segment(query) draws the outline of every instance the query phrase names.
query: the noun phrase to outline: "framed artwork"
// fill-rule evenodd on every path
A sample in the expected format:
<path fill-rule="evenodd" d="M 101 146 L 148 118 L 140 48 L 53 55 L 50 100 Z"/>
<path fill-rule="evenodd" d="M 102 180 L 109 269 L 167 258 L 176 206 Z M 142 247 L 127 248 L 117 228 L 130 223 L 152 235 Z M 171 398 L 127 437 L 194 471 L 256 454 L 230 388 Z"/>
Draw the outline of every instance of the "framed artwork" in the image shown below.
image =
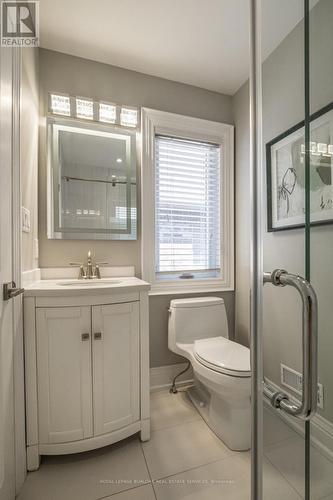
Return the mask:
<path fill-rule="evenodd" d="M 305 221 L 305 153 L 304 120 L 266 144 L 267 186 L 267 223 L 269 232 L 295 228 L 304 227 Z M 333 223 L 333 110 L 333 102 L 311 116 L 310 133 L 310 215 L 311 224 L 316 225 Z"/>

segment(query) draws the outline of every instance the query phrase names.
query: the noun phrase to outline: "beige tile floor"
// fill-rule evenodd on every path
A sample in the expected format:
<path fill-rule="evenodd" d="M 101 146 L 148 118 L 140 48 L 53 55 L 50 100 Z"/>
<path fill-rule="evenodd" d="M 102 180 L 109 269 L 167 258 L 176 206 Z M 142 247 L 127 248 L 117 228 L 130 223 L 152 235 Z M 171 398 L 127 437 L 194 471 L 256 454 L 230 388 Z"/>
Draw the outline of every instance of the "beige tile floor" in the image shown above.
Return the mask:
<path fill-rule="evenodd" d="M 265 455 L 270 462 L 285 478 L 296 490 L 303 498 L 304 486 L 304 439 L 296 434 L 291 438 L 280 443 L 276 444 L 266 451 Z M 328 460 L 323 456 L 313 447 L 311 449 L 311 500 L 320 500 L 326 498 L 328 495 L 333 493 L 333 463 Z"/>
<path fill-rule="evenodd" d="M 293 487 L 303 499 L 304 496 L 304 438 L 299 435 L 280 419 L 270 411 L 266 410 L 264 414 L 264 451 L 265 457 L 282 475 Z M 321 454 L 315 447 L 311 446 L 311 475 L 310 479 L 311 491 L 311 500 L 333 500 L 333 463 Z M 264 482 L 267 477 L 264 473 Z"/>
<path fill-rule="evenodd" d="M 210 430 L 190 402 L 184 391 L 172 396 L 167 391 L 152 394 L 151 405 L 152 429 L 151 441 L 142 444 L 136 436 L 106 448 L 82 454 L 57 457 L 45 457 L 39 470 L 29 474 L 18 500 L 195 500 L 250 500 L 250 457 L 248 452 L 239 453 L 230 451 Z M 272 500 L 301 500 L 301 472 L 292 461 L 300 452 L 299 442 L 292 441 L 298 439 L 294 432 L 271 414 L 265 420 L 265 432 L 267 447 L 264 463 L 264 484 L 265 498 Z M 316 492 L 329 500 L 333 499 L 333 484 L 327 480 Z M 327 463 L 318 462 L 318 470 L 327 471 Z M 323 484 L 323 476 L 318 472 L 317 484 Z M 288 454 L 288 461 L 283 459 L 284 451 Z"/>

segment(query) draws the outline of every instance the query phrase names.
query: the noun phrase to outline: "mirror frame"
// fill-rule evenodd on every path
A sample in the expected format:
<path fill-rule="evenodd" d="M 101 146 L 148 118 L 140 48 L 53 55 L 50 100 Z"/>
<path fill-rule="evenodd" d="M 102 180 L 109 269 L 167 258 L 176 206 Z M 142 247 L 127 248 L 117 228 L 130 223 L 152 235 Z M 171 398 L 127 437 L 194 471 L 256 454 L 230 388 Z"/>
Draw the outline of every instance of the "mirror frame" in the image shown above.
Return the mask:
<path fill-rule="evenodd" d="M 92 121 L 84 122 L 82 120 L 51 115 L 47 117 L 46 123 L 47 131 L 47 239 L 76 240 L 137 240 L 138 224 L 138 185 L 137 180 L 138 176 L 136 147 L 137 143 L 137 131 L 125 129 L 116 125 L 102 125 Z M 59 218 L 57 221 L 55 214 L 59 212 L 59 196 L 57 196 L 59 183 L 59 169 L 55 167 L 58 163 L 56 155 L 58 150 L 58 134 L 55 134 L 55 126 L 59 131 L 68 128 L 80 129 L 85 133 L 94 132 L 98 135 L 111 136 L 121 136 L 126 139 L 126 163 L 128 166 L 127 175 L 131 182 L 127 182 L 127 199 L 129 202 L 127 205 L 127 229 L 101 229 L 99 230 L 86 228 L 82 229 L 78 228 L 63 228 L 59 226 Z M 131 194 L 134 172 L 135 174 L 135 200 Z M 133 216 L 133 209 L 135 209 L 135 216 Z"/>

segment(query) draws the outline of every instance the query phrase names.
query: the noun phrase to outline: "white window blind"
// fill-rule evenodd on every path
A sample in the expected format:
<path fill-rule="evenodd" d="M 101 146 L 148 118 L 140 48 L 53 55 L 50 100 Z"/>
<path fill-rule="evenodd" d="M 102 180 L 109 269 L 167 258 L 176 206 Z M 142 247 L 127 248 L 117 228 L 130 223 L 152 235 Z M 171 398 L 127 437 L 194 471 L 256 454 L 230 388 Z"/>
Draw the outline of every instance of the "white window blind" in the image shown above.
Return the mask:
<path fill-rule="evenodd" d="M 206 278 L 219 278 L 221 273 L 220 264 L 220 190 L 220 146 L 215 144 L 158 135 L 155 138 L 155 272 L 158 280 L 185 278 L 208 279 Z"/>

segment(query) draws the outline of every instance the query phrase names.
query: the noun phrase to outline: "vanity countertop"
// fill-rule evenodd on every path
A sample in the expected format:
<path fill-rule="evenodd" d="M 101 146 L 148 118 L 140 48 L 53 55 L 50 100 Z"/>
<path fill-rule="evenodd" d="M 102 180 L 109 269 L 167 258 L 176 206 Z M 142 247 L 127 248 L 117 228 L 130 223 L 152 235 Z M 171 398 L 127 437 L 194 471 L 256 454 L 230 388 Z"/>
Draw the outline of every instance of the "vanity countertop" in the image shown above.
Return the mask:
<path fill-rule="evenodd" d="M 111 294 L 146 291 L 150 290 L 150 284 L 142 280 L 135 277 L 115 277 L 113 278 L 91 279 L 51 279 L 49 280 L 45 279 L 37 281 L 26 286 L 24 295 L 27 297 L 36 296 L 69 296 L 86 295 L 107 294 Z"/>

